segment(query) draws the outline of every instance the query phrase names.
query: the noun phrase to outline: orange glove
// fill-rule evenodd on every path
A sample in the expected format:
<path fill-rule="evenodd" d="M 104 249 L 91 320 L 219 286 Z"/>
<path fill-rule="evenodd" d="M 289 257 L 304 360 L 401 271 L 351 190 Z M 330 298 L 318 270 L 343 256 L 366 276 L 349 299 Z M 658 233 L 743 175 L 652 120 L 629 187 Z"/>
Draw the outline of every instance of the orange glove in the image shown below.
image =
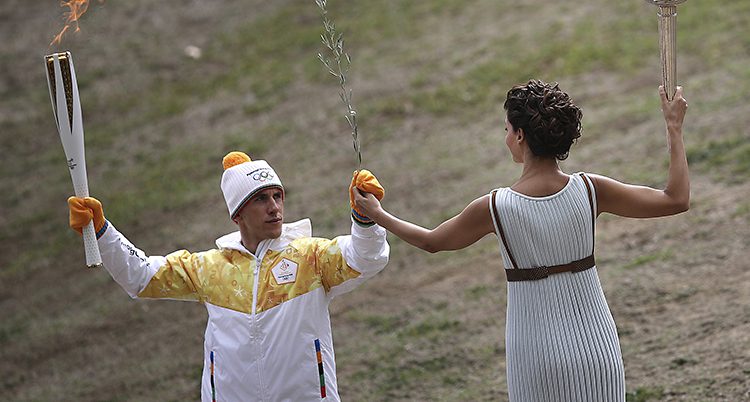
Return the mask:
<path fill-rule="evenodd" d="M 359 171 L 355 171 L 349 188 L 350 200 L 350 206 L 352 210 L 352 215 L 357 222 L 366 225 L 371 225 L 375 223 L 368 217 L 362 214 L 355 206 L 353 196 L 353 192 L 355 187 L 361 191 L 373 194 L 378 200 L 382 200 L 385 193 L 384 189 L 374 175 L 369 171 L 364 169 Z"/>
<path fill-rule="evenodd" d="M 82 234 L 83 227 L 87 225 L 93 219 L 95 231 L 98 233 L 105 226 L 106 220 L 104 216 L 101 202 L 92 197 L 81 198 L 77 197 L 71 197 L 68 199 L 69 211 L 69 226 L 74 230 Z"/>

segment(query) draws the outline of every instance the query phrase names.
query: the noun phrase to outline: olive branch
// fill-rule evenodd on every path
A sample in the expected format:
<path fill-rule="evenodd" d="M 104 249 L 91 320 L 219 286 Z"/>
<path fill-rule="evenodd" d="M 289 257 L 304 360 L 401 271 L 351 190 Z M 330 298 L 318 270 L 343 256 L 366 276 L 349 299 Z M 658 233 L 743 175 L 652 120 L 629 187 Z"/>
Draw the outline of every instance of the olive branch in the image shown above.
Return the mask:
<path fill-rule="evenodd" d="M 327 0 L 315 0 L 320 11 L 325 32 L 320 35 L 322 43 L 330 52 L 330 58 L 324 56 L 320 53 L 317 54 L 318 58 L 327 69 L 329 73 L 338 79 L 340 90 L 339 94 L 341 99 L 347 110 L 345 117 L 351 129 L 354 149 L 357 155 L 358 168 L 361 168 L 362 159 L 361 154 L 361 149 L 358 137 L 358 129 L 356 117 L 356 111 L 352 103 L 352 90 L 347 88 L 347 80 L 346 76 L 351 66 L 351 57 L 344 51 L 344 42 L 342 33 L 337 33 L 334 22 L 328 18 L 327 4 Z"/>

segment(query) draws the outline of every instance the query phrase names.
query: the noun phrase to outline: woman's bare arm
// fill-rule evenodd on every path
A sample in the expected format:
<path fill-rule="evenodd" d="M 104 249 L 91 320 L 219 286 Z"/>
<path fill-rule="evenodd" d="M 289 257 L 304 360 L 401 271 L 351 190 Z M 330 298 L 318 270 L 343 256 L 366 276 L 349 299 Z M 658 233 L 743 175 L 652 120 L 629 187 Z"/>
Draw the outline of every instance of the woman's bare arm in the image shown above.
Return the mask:
<path fill-rule="evenodd" d="M 462 212 L 431 230 L 401 219 L 389 213 L 383 209 L 380 203 L 372 194 L 355 191 L 354 197 L 356 206 L 374 221 L 381 226 L 403 240 L 419 248 L 432 253 L 440 251 L 462 249 L 474 243 L 494 230 L 489 209 L 489 195 L 478 198 L 470 203 Z"/>
<path fill-rule="evenodd" d="M 682 134 L 682 125 L 688 105 L 683 96 L 682 87 L 678 87 L 673 101 L 667 101 L 663 87 L 659 87 L 662 104 L 662 110 L 665 118 L 670 160 L 666 188 L 660 190 L 644 186 L 626 184 L 605 176 L 597 175 L 590 175 L 596 188 L 598 209 L 599 213 L 606 212 L 626 217 L 647 218 L 671 215 L 687 211 L 689 207 L 690 191 L 690 186 L 688 166 Z"/>

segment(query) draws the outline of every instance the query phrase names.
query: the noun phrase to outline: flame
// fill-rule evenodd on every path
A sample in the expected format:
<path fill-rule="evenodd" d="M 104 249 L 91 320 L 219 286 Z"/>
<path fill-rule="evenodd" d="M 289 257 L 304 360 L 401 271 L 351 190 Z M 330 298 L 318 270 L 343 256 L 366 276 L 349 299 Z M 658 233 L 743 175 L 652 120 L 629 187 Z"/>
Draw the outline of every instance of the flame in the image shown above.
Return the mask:
<path fill-rule="evenodd" d="M 71 26 L 75 26 L 75 32 L 81 31 L 78 22 L 78 21 L 87 10 L 89 5 L 89 0 L 61 0 L 60 5 L 62 8 L 66 8 L 69 10 L 63 13 L 63 17 L 65 21 L 65 25 L 59 33 L 54 38 L 50 44 L 50 47 L 56 44 L 60 44 L 63 36 L 70 28 Z M 103 3 L 103 0 L 99 1 Z"/>

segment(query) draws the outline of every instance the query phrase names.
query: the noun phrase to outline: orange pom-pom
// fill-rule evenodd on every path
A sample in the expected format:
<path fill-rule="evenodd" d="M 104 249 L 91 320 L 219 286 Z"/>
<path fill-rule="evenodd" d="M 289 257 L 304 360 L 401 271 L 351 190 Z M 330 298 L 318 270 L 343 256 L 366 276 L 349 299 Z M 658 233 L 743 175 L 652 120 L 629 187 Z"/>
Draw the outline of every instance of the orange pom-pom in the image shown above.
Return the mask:
<path fill-rule="evenodd" d="M 249 156 L 243 152 L 237 151 L 232 151 L 225 156 L 222 161 L 223 169 L 226 170 L 234 166 L 247 162 L 252 162 Z"/>

